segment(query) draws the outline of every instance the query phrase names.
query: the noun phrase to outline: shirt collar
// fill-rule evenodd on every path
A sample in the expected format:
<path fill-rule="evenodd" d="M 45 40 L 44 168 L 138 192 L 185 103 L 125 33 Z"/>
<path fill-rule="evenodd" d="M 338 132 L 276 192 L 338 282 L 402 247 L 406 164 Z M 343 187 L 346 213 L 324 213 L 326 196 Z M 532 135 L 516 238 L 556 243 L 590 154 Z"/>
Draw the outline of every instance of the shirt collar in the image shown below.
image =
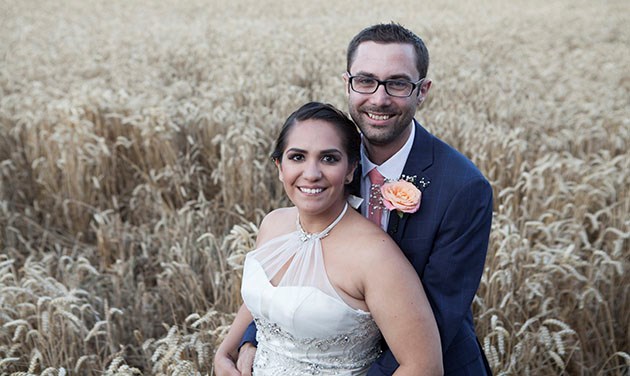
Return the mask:
<path fill-rule="evenodd" d="M 397 151 L 394 155 L 380 165 L 377 165 L 370 161 L 367 155 L 364 144 L 361 145 L 361 152 L 362 178 L 365 178 L 372 169 L 376 167 L 380 173 L 384 176 L 386 180 L 398 180 L 401 176 L 406 162 L 412 148 L 415 135 L 415 123 L 412 121 L 410 134 L 406 142 L 401 149 Z"/>

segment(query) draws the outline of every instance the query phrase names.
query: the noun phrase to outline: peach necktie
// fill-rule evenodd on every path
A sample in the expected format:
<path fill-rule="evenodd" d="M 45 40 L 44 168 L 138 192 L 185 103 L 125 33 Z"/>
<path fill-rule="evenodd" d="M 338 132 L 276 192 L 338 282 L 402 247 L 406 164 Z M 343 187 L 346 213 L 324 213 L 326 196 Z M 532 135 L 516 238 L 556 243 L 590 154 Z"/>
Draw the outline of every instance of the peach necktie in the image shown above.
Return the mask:
<path fill-rule="evenodd" d="M 367 173 L 371 183 L 369 196 L 368 219 L 374 223 L 381 227 L 382 210 L 383 208 L 382 200 L 381 187 L 384 182 L 384 178 L 375 167 Z"/>

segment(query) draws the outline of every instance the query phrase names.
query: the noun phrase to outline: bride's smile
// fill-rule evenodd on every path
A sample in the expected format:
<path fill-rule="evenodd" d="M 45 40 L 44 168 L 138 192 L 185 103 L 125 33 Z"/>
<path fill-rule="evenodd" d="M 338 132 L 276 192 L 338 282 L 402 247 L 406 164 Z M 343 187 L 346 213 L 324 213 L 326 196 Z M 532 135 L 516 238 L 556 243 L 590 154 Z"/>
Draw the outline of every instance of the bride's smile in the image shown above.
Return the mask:
<path fill-rule="evenodd" d="M 301 190 L 300 191 L 308 195 L 315 195 L 320 193 L 324 191 L 325 188 L 315 188 L 301 187 L 297 187 Z"/>

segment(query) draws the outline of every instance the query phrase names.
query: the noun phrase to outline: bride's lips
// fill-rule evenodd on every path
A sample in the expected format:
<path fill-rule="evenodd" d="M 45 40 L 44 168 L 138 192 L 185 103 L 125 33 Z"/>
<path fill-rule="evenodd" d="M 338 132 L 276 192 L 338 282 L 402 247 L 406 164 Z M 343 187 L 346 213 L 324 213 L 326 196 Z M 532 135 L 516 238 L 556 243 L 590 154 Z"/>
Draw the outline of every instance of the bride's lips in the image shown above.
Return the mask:
<path fill-rule="evenodd" d="M 316 195 L 324 191 L 325 189 L 321 187 L 298 187 L 301 192 L 306 194 L 309 195 Z"/>

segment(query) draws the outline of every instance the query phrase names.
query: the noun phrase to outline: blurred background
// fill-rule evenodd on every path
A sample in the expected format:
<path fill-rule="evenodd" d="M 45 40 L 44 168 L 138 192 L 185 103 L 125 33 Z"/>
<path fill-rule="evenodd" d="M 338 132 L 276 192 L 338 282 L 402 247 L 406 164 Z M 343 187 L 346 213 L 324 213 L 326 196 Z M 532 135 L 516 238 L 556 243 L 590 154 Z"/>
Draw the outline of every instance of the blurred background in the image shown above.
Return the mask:
<path fill-rule="evenodd" d="M 430 131 L 468 156 L 488 178 L 494 189 L 494 218 L 485 272 L 473 306 L 477 333 L 496 375 L 627 375 L 630 368 L 630 200 L 627 189 L 630 182 L 630 28 L 630 5 L 624 1 L 553 0 L 396 2 L 356 1 L 159 1 L 0 1 L 0 374 L 171 375 L 212 373 L 212 353 L 226 332 L 240 301 L 240 274 L 244 255 L 252 249 L 261 217 L 273 208 L 288 205 L 269 157 L 273 140 L 286 117 L 306 101 L 318 100 L 346 109 L 343 79 L 346 45 L 357 32 L 374 23 L 396 21 L 417 33 L 426 43 L 431 56 L 429 74 L 434 86 L 416 117 Z"/>

